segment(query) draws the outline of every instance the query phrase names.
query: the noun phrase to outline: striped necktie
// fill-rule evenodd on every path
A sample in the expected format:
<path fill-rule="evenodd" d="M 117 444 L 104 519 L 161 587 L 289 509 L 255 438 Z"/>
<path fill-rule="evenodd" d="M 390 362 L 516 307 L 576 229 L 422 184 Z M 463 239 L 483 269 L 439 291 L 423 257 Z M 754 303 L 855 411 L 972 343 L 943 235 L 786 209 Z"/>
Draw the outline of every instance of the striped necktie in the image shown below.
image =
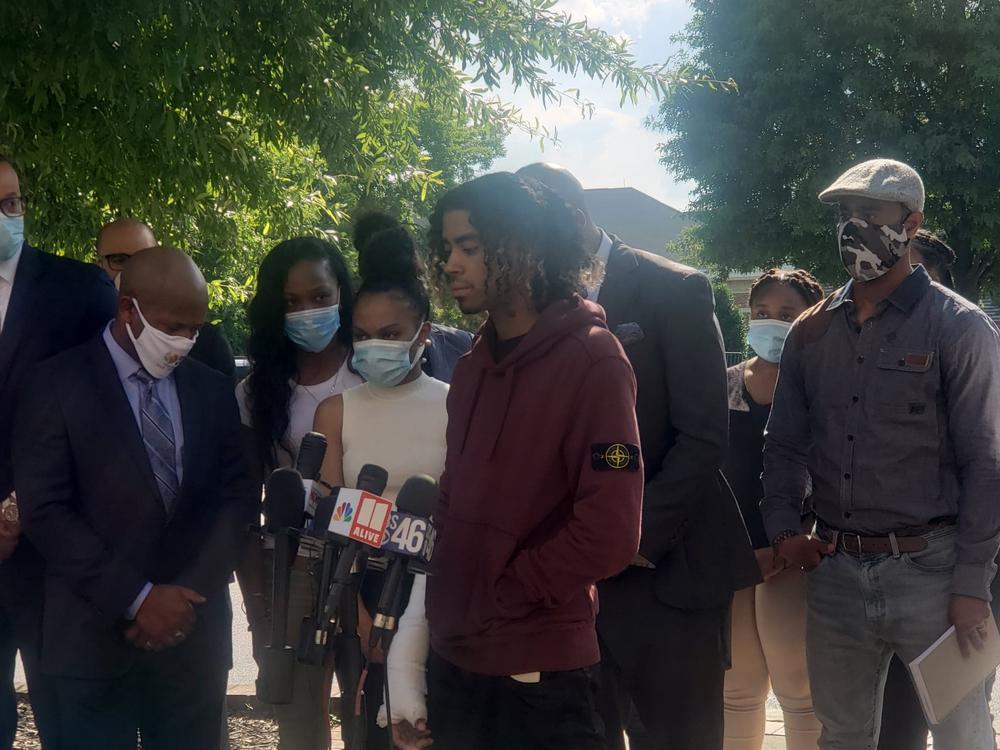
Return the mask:
<path fill-rule="evenodd" d="M 168 412 L 157 396 L 156 391 L 156 379 L 142 368 L 130 377 L 140 385 L 140 422 L 143 441 L 160 494 L 163 503 L 169 515 L 178 494 L 179 484 L 176 463 L 176 446 L 173 425 Z"/>

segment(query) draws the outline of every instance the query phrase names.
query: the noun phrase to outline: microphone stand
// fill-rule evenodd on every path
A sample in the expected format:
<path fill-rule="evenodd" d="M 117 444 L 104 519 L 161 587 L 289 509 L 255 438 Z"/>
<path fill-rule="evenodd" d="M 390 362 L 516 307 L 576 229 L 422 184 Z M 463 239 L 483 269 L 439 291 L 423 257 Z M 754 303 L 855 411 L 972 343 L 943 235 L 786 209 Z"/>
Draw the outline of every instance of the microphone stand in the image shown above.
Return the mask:
<path fill-rule="evenodd" d="M 259 679 L 262 702 L 274 704 L 287 704 L 293 702 L 294 669 L 296 650 L 287 645 L 288 613 L 291 567 L 297 544 L 291 529 L 283 529 L 275 535 L 272 599 L 272 624 L 269 643 L 264 651 L 264 664 Z"/>
<path fill-rule="evenodd" d="M 365 750 L 366 738 L 366 720 L 365 711 L 356 712 L 355 707 L 359 700 L 359 692 L 363 691 L 362 679 L 365 672 L 365 662 L 358 633 L 358 582 L 356 577 L 347 591 L 348 595 L 341 598 L 337 622 L 337 632 L 334 639 L 335 664 L 339 683 L 341 687 L 341 710 L 342 732 L 346 750 Z"/>

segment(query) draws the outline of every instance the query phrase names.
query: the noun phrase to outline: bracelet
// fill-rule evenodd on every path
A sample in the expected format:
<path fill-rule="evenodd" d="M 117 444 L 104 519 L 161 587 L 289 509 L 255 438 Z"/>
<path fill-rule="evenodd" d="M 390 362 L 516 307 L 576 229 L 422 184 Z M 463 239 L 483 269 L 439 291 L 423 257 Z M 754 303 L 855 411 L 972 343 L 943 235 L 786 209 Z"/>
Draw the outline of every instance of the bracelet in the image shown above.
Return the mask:
<path fill-rule="evenodd" d="M 773 553 L 776 558 L 780 556 L 780 547 L 783 542 L 800 535 L 800 532 L 788 529 L 775 536 L 771 544 Z"/>

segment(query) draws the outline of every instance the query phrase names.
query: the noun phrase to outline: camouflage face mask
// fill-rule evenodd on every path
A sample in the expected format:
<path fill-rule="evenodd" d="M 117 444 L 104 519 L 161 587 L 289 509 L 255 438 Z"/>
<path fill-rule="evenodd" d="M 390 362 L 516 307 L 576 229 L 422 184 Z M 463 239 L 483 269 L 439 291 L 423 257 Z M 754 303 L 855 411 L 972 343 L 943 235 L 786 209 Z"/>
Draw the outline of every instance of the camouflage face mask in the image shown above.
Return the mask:
<path fill-rule="evenodd" d="M 869 281 L 879 278 L 889 271 L 907 252 L 908 240 L 906 230 L 902 222 L 896 225 L 883 225 L 871 224 L 860 218 L 851 218 L 840 222 L 838 226 L 838 239 L 842 260 L 850 275 L 859 282 Z"/>

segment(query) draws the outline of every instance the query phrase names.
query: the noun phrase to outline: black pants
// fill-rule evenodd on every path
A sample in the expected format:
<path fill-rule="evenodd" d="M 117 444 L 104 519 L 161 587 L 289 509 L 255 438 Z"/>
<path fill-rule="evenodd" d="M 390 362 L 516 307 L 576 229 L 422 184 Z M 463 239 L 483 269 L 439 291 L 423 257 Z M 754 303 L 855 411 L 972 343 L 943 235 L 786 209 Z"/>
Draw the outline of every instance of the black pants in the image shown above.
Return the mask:
<path fill-rule="evenodd" d="M 523 683 L 508 677 L 486 676 L 467 672 L 431 653 L 428 663 L 428 720 L 433 737 L 435 750 L 600 750 L 604 747 L 602 727 L 596 703 L 599 686 L 599 667 L 593 667 L 562 672 L 542 673 L 538 683 Z"/>
<path fill-rule="evenodd" d="M 624 733 L 628 731 L 631 750 L 721 750 L 723 743 L 723 697 L 724 675 L 729 665 L 730 606 L 699 610 L 683 610 L 665 605 L 654 595 L 654 571 L 632 567 L 618 577 L 601 583 L 598 631 L 601 639 L 603 684 L 601 709 L 606 729 L 606 747 L 612 750 L 624 749 Z"/>
<path fill-rule="evenodd" d="M 364 708 L 366 716 L 366 750 L 393 750 L 390 745 L 388 731 L 378 726 L 377 717 L 384 700 L 385 680 L 385 664 L 369 664 L 367 677 L 365 683 L 365 699 Z"/>
<path fill-rule="evenodd" d="M 15 603 L 0 604 L 0 748 L 10 750 L 13 746 L 17 728 L 17 710 L 14 686 L 15 656 L 20 651 L 29 689 L 29 696 L 36 726 L 43 750 L 59 750 L 58 734 L 59 726 L 56 717 L 55 695 L 52 679 L 41 673 L 40 664 L 41 620 L 41 590 L 39 586 L 37 597 Z"/>
<path fill-rule="evenodd" d="M 175 649 L 157 653 L 142 653 L 128 673 L 118 678 L 93 680 L 59 677 L 55 682 L 62 736 L 73 739 L 66 744 L 74 750 L 137 750 L 137 734 L 141 735 L 143 750 L 219 750 L 221 744 L 228 668 L 223 664 L 211 665 L 181 656 Z"/>

